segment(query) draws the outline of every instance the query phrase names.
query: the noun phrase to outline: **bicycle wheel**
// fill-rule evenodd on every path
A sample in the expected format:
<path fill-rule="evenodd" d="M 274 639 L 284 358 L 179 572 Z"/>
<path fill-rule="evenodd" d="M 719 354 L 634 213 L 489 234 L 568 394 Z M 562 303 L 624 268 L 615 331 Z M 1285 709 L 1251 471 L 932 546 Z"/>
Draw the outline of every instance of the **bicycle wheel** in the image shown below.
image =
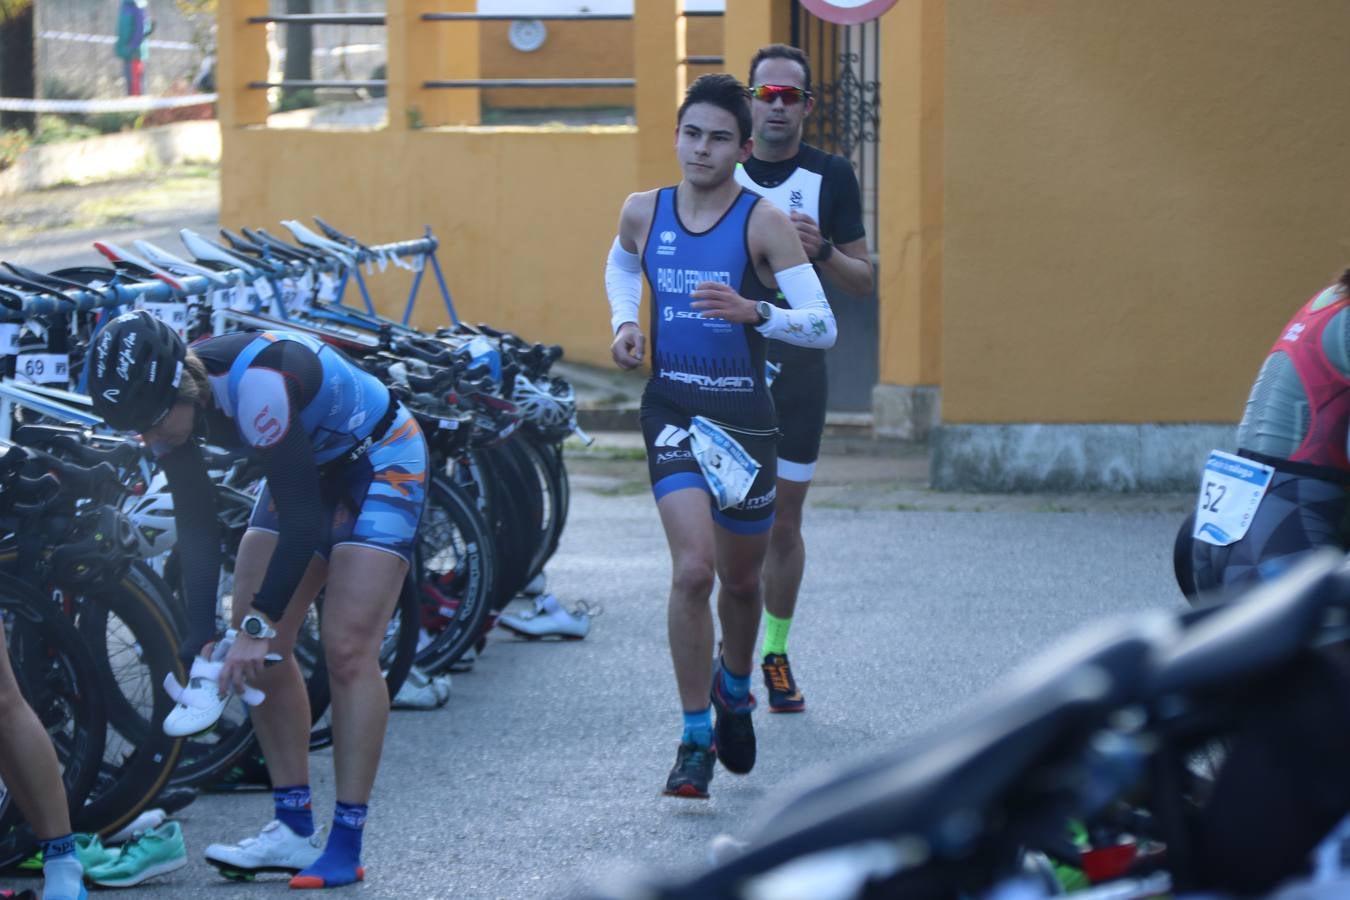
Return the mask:
<path fill-rule="evenodd" d="M 170 782 L 171 787 L 204 787 L 231 779 L 240 760 L 257 749 L 252 723 L 246 707 L 238 697 L 232 697 L 226 706 L 214 729 L 190 739 Z M 328 705 L 325 697 L 321 704 L 315 711 L 314 669 L 321 656 L 318 632 L 318 612 L 312 606 L 297 636 L 294 655 L 311 697 L 311 724 L 318 722 Z M 228 622 L 232 598 L 228 595 L 222 599 L 223 614 Z"/>
<path fill-rule="evenodd" d="M 567 521 L 570 508 L 570 483 L 565 461 L 562 442 L 554 443 L 536 443 L 535 445 L 543 454 L 549 466 L 557 499 L 557 509 L 554 533 L 552 539 L 552 546 L 549 553 L 550 558 L 556 550 Z"/>
<path fill-rule="evenodd" d="M 497 553 L 492 610 L 500 613 L 529 581 L 529 569 L 534 547 L 534 531 L 523 493 L 524 476 L 519 468 L 496 447 L 482 453 L 479 459 L 492 488 L 489 503 L 495 546 Z"/>
<path fill-rule="evenodd" d="M 182 750 L 183 740 L 165 735 L 161 724 L 175 704 L 161 687 L 168 675 L 184 682 L 187 673 L 178 655 L 180 638 L 169 610 L 172 600 L 161 593 L 163 582 L 134 567 L 117 583 L 79 594 L 67 593 L 63 598 L 75 616 L 78 631 L 93 652 L 108 709 L 108 726 L 101 772 L 87 802 L 71 821 L 76 831 L 112 833 L 134 819 L 166 787 Z"/>
<path fill-rule="evenodd" d="M 96 662 L 74 627 L 58 609 L 25 583 L 0 574 L 0 608 L 11 664 L 21 693 L 51 736 L 62 771 L 62 779 L 72 812 L 81 807 L 99 772 L 107 729 L 103 692 L 99 689 Z M 0 867 L 8 867 L 36 850 L 36 838 L 21 820 L 21 816 L 8 790 L 0 783 Z"/>
<path fill-rule="evenodd" d="M 514 451 L 519 458 L 525 471 L 527 486 L 537 487 L 539 517 L 534 523 L 538 540 L 531 562 L 528 582 L 541 573 L 557 545 L 560 531 L 559 520 L 559 501 L 557 483 L 545 450 L 527 438 L 514 442 Z"/>
<path fill-rule="evenodd" d="M 434 625 L 428 642 L 417 652 L 416 663 L 430 674 L 444 671 L 470 647 L 479 635 L 493 602 L 496 563 L 495 542 L 487 523 L 464 489 L 445 478 L 435 477 L 431 482 L 427 506 L 419 532 L 414 567 L 428 626 Z"/>

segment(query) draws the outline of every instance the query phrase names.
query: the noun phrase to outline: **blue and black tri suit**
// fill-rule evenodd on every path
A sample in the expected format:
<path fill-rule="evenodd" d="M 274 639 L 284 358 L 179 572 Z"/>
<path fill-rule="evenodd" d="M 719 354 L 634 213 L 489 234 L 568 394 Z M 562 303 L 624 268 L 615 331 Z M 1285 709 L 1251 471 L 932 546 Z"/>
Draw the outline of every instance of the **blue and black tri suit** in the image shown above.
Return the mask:
<path fill-rule="evenodd" d="M 661 188 L 642 256 L 643 268 L 651 290 L 651 375 L 643 394 L 640 414 L 655 499 L 682 488 L 710 489 L 690 449 L 689 427 L 692 416 L 700 415 L 720 425 L 762 465 L 748 494 L 738 507 L 712 511 L 717 523 L 740 534 L 762 533 L 772 526 L 776 468 L 776 433 L 774 405 L 765 381 L 765 339 L 752 326 L 704 317 L 692 307 L 690 294 L 701 281 L 726 283 L 751 300 L 771 299 L 774 293 L 757 276 L 748 245 L 748 223 L 753 206 L 762 198 L 743 190 L 719 221 L 705 232 L 693 233 L 679 220 L 675 187 Z"/>
<path fill-rule="evenodd" d="M 266 478 L 248 527 L 278 534 L 278 543 L 252 605 L 274 622 L 280 619 L 315 553 L 326 558 L 337 543 L 359 544 L 410 559 L 426 495 L 427 447 L 415 420 L 378 379 L 358 367 L 339 350 L 308 336 L 277 331 L 231 333 L 198 342 L 190 349 L 204 363 L 214 403 L 203 403 L 194 436 L 216 445 L 246 449 L 258 462 Z M 173 494 L 190 634 L 181 649 L 187 659 L 214 637 L 217 584 L 221 555 L 214 489 L 197 442 L 191 439 L 159 458 Z"/>

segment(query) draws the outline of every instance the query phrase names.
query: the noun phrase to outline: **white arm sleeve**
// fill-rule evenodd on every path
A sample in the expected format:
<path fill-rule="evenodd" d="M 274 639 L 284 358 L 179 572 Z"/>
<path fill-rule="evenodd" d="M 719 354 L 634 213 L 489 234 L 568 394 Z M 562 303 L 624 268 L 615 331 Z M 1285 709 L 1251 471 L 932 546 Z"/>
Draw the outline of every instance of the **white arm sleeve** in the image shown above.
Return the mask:
<path fill-rule="evenodd" d="M 626 322 L 638 323 L 642 284 L 642 270 L 638 254 L 626 251 L 616 236 L 607 259 L 605 271 L 605 285 L 611 312 L 612 331 L 616 332 Z"/>
<path fill-rule="evenodd" d="M 811 264 L 805 263 L 774 274 L 779 289 L 790 305 L 790 309 L 775 307 L 768 321 L 756 328 L 764 337 L 799 346 L 824 350 L 834 345 L 837 335 L 836 321 L 818 276 Z"/>

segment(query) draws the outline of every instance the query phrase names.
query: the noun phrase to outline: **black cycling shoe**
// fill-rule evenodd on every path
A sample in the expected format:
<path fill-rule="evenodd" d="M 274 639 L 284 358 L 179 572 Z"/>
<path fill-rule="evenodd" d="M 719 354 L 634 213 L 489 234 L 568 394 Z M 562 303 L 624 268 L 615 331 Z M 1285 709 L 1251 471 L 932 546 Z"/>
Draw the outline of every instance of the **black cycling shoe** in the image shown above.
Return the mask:
<path fill-rule="evenodd" d="M 722 680 L 720 671 L 714 675 L 710 694 L 715 713 L 714 731 L 718 757 L 726 769 L 735 774 L 747 774 L 753 769 L 756 759 L 756 741 L 751 713 L 756 708 L 756 701 L 753 694 L 748 694 L 746 699 L 738 702 L 724 696 L 722 690 Z"/>
<path fill-rule="evenodd" d="M 769 712 L 774 713 L 792 713 L 804 711 L 806 706 L 804 697 L 795 682 L 787 656 L 783 654 L 769 654 L 764 657 L 761 666 L 769 699 Z"/>
<path fill-rule="evenodd" d="M 715 749 L 690 743 L 681 743 L 678 749 L 676 762 L 669 775 L 664 792 L 665 795 L 687 798 L 704 799 L 708 798 L 708 786 L 713 775 L 717 754 Z"/>

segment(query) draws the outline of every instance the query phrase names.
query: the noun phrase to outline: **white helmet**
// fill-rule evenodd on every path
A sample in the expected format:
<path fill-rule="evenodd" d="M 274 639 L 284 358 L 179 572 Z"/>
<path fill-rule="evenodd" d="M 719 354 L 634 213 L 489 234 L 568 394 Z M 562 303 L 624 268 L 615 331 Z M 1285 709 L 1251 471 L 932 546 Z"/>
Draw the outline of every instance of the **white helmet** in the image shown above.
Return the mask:
<path fill-rule="evenodd" d="M 167 480 L 163 473 L 156 472 L 144 495 L 129 497 L 123 506 L 123 510 L 132 522 L 137 539 L 140 556 L 147 559 L 166 553 L 173 548 L 176 542 L 176 528 L 173 499 L 168 487 Z"/>
<path fill-rule="evenodd" d="M 556 378 L 534 382 L 517 372 L 511 399 L 520 410 L 523 420 L 546 437 L 563 438 L 574 429 L 576 408 L 574 390 L 569 382 Z"/>

